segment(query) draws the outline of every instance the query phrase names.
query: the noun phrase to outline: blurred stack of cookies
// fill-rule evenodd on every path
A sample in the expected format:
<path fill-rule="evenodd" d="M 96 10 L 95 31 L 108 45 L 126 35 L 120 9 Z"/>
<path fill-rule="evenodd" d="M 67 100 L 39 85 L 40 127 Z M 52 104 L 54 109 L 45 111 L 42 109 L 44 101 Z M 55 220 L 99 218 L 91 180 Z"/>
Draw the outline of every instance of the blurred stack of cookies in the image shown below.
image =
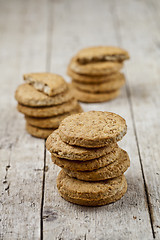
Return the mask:
<path fill-rule="evenodd" d="M 18 87 L 15 94 L 15 97 L 18 102 L 17 108 L 19 112 L 23 113 L 25 115 L 26 123 L 26 130 L 32 135 L 39 138 L 46 138 L 58 127 L 60 122 L 67 116 L 72 115 L 70 114 L 82 112 L 82 109 L 75 99 L 71 90 L 69 86 L 62 77 L 56 74 L 48 73 L 32 73 L 30 74 L 25 74 L 24 77 L 25 83 L 19 86 Z"/>
<path fill-rule="evenodd" d="M 129 58 L 128 52 L 120 48 L 116 47 L 99 46 L 95 47 L 85 48 L 80 51 L 72 58 L 67 71 L 68 75 L 72 78 L 72 85 L 74 89 L 76 97 L 79 101 L 88 103 L 109 101 L 110 100 L 117 97 L 120 93 L 120 89 L 125 83 L 125 79 L 124 74 L 119 72 L 123 66 L 123 62 Z"/>
<path fill-rule="evenodd" d="M 52 161 L 57 165 L 62 168 L 57 179 L 57 185 L 60 195 L 66 200 L 73 203 L 89 206 L 96 206 L 108 204 L 117 201 L 124 195 L 127 190 L 127 184 L 124 173 L 130 165 L 130 161 L 127 152 L 122 149 L 118 146 L 117 141 L 121 140 L 126 133 L 127 129 L 126 123 L 124 119 L 118 115 L 110 112 L 92 111 L 84 113 L 75 114 L 64 119 L 60 124 L 59 128 L 48 137 L 46 144 L 47 149 L 51 152 Z"/>

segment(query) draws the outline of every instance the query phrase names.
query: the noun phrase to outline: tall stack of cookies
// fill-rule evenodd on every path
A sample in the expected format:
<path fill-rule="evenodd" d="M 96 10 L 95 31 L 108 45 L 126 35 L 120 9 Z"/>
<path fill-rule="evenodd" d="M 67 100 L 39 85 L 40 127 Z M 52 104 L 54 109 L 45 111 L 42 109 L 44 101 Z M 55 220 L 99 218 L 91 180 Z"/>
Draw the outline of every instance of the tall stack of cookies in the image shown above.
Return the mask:
<path fill-rule="evenodd" d="M 24 77 L 25 83 L 19 86 L 18 87 L 15 94 L 15 97 L 18 102 L 17 108 L 19 112 L 23 113 L 25 115 L 26 123 L 26 130 L 32 135 L 39 138 L 46 138 L 58 127 L 60 123 L 65 117 L 70 115 L 76 113 L 82 112 L 82 109 L 74 97 L 72 92 L 70 88 L 63 78 L 57 74 L 45 73 L 32 73 L 30 74 L 25 74 Z"/>
<path fill-rule="evenodd" d="M 46 144 L 47 149 L 51 152 L 52 161 L 62 168 L 57 179 L 57 185 L 60 195 L 67 201 L 81 205 L 92 206 L 98 206 L 107 204 L 119 200 L 124 195 L 127 190 L 127 184 L 124 173 L 130 165 L 130 161 L 127 152 L 120 148 L 117 143 L 126 134 L 127 128 L 125 120 L 123 118 L 116 114 L 108 112 L 95 111 L 85 112 L 86 113 L 75 114 L 64 119 L 60 124 L 59 128 L 48 137 Z"/>
<path fill-rule="evenodd" d="M 125 83 L 125 79 L 124 74 L 119 72 L 123 66 L 123 62 L 129 58 L 128 52 L 122 49 L 117 47 L 112 47 L 101 46 L 95 47 L 85 48 L 78 52 L 72 59 L 68 67 L 68 72 L 67 70 L 68 75 L 72 78 L 72 85 L 74 89 L 76 97 L 79 101 L 88 103 L 101 102 L 105 102 L 117 97 L 120 93 L 120 89 Z"/>

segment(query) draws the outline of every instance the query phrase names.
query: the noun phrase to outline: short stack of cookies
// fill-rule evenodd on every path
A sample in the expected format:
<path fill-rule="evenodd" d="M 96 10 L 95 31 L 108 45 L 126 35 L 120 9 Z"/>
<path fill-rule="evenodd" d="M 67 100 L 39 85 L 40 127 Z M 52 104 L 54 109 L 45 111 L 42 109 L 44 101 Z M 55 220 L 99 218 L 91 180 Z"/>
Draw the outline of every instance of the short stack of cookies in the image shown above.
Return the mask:
<path fill-rule="evenodd" d="M 86 113 L 75 114 L 64 119 L 60 124 L 59 128 L 49 136 L 46 142 L 46 148 L 51 152 L 52 161 L 62 169 L 58 175 L 57 182 L 58 191 L 63 198 L 68 201 L 76 204 L 90 206 L 98 206 L 108 204 L 117 201 L 124 195 L 127 190 L 127 182 L 125 178 L 124 173 L 130 165 L 130 161 L 127 152 L 122 149 L 118 146 L 117 141 L 121 140 L 126 133 L 127 129 L 126 123 L 124 119 L 115 113 L 96 111 L 84 112 Z"/>
<path fill-rule="evenodd" d="M 99 102 L 103 102 L 108 101 L 117 97 L 120 93 L 120 89 L 125 83 L 125 75 L 119 72 L 123 66 L 123 62 L 129 58 L 128 52 L 120 48 L 116 47 L 99 46 L 95 47 L 85 48 L 80 51 L 72 58 L 67 71 L 68 75 L 72 78 L 72 85 L 74 89 L 77 99 L 82 102 L 90 103 Z"/>
<path fill-rule="evenodd" d="M 25 83 L 19 86 L 18 87 L 15 94 L 15 97 L 18 102 L 17 108 L 19 112 L 23 113 L 25 115 L 26 123 L 26 130 L 32 135 L 39 138 L 47 138 L 53 131 L 53 130 L 57 129 L 61 121 L 66 117 L 74 113 L 82 112 L 82 109 L 75 99 L 71 90 L 69 86 L 62 77 L 56 74 L 48 73 L 33 73 L 29 74 L 25 74 L 24 77 Z"/>

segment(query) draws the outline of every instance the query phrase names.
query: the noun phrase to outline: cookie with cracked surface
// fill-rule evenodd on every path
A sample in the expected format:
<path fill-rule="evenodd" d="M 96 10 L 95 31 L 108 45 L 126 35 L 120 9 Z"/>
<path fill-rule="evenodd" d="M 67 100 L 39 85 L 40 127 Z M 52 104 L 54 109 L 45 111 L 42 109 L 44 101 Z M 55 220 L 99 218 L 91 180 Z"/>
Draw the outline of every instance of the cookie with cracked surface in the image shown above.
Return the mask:
<path fill-rule="evenodd" d="M 96 93 L 86 92 L 78 89 L 74 87 L 73 86 L 73 91 L 75 96 L 78 101 L 86 103 L 96 103 L 109 101 L 119 96 L 120 94 L 120 90 L 116 90 L 111 92 Z"/>
<path fill-rule="evenodd" d="M 64 169 L 65 172 L 71 177 L 73 177 L 80 180 L 87 181 L 99 181 L 113 178 L 121 176 L 128 168 L 130 165 L 130 161 L 127 152 L 121 149 L 121 151 L 119 156 L 115 161 L 104 167 L 100 168 L 96 170 L 90 171 L 72 171 L 68 169 Z"/>
<path fill-rule="evenodd" d="M 25 81 L 31 85 L 36 89 L 50 96 L 54 96 L 63 92 L 66 90 L 67 90 L 67 84 L 63 78 L 59 75 L 51 73 L 46 72 L 44 73 L 34 73 L 24 74 L 23 77 Z"/>
<path fill-rule="evenodd" d="M 56 130 L 49 136 L 46 142 L 46 147 L 49 152 L 51 152 L 51 154 L 59 158 L 64 158 L 70 160 L 74 160 L 85 161 L 97 158 L 102 156 L 110 152 L 114 149 L 118 147 L 117 143 L 109 144 L 111 145 L 99 148 L 88 148 L 84 147 L 72 146 L 62 141 L 62 140 L 59 135 L 59 130 Z"/>
<path fill-rule="evenodd" d="M 85 48 L 79 51 L 76 55 L 76 60 L 81 64 L 93 63 L 102 62 L 112 61 L 113 62 L 122 62 L 125 60 L 129 59 L 129 55 L 127 51 L 121 48 L 112 46 L 93 46 L 95 47 L 91 47 Z"/>
<path fill-rule="evenodd" d="M 88 147 L 92 148 L 105 146 L 108 144 L 121 140 L 126 133 L 127 131 L 127 127 L 125 119 L 124 119 L 120 116 L 114 113 L 109 112 L 95 111 L 90 111 L 88 112 L 81 113 L 79 114 L 75 114 L 64 119 L 61 123 L 59 127 L 59 134 L 62 140 L 67 143 L 71 145 L 75 145 L 83 147 Z"/>
<path fill-rule="evenodd" d="M 72 84 L 73 86 L 81 91 L 92 93 L 104 93 L 109 92 L 107 93 L 120 89 L 125 83 L 125 78 L 123 74 L 121 74 L 119 78 L 109 81 L 108 81 L 101 83 L 82 83 L 75 81 L 77 80 L 72 79 Z"/>
<path fill-rule="evenodd" d="M 86 83 L 103 83 L 108 81 L 112 81 L 116 79 L 119 79 L 120 78 L 122 73 L 118 72 L 112 74 L 106 75 L 95 75 L 97 76 L 92 75 L 92 76 L 82 74 L 78 74 L 70 69 L 70 66 L 68 66 L 67 72 L 68 76 L 69 76 L 73 79 L 77 81 L 75 82 Z"/>
<path fill-rule="evenodd" d="M 117 62 L 93 62 L 85 64 L 81 64 L 76 61 L 76 58 L 72 58 L 71 63 L 70 61 L 70 66 L 71 70 L 79 74 L 94 75 L 107 75 L 118 72 L 123 66 L 123 63 Z"/>
<path fill-rule="evenodd" d="M 117 145 L 112 151 L 106 154 L 105 155 L 95 159 L 86 161 L 78 161 L 74 160 L 72 161 L 67 159 L 61 158 L 56 157 L 55 155 L 51 155 L 53 163 L 54 163 L 60 167 L 63 168 L 67 169 L 71 171 L 93 171 L 93 170 L 101 168 L 106 166 L 110 164 L 118 159 L 120 153 L 120 149 Z"/>
<path fill-rule="evenodd" d="M 64 199 L 68 201 L 79 205 L 90 206 L 99 206 L 108 204 L 114 202 L 118 200 L 126 193 L 127 189 L 127 182 L 124 175 L 121 176 L 113 179 L 96 182 L 88 182 L 75 179 L 70 177 L 62 170 L 61 171 L 58 176 L 57 181 L 57 187 L 60 194 Z"/>
<path fill-rule="evenodd" d="M 25 117 L 27 121 L 30 125 L 42 128 L 58 128 L 59 125 L 62 120 L 68 116 L 72 114 L 80 113 L 84 111 L 83 110 L 79 104 L 77 104 L 77 106 L 72 110 L 70 112 L 55 116 L 47 118 L 38 118 L 30 117 L 26 115 Z"/>
<path fill-rule="evenodd" d="M 18 87 L 16 91 L 15 96 L 15 97 L 18 102 L 19 103 L 23 105 L 32 107 L 51 106 L 58 105 L 66 102 L 70 100 L 73 96 L 71 89 L 69 88 L 64 92 L 52 97 L 48 96 L 45 94 L 41 92 L 36 90 L 34 87 L 29 84 L 23 84 L 19 86 Z"/>
<path fill-rule="evenodd" d="M 28 116 L 41 118 L 48 117 L 56 116 L 62 114 L 72 111 L 76 106 L 77 104 L 77 100 L 73 99 L 71 99 L 71 100 L 65 103 L 59 105 L 44 107 L 32 107 L 26 106 L 19 104 L 17 106 L 17 110 L 22 113 Z"/>
<path fill-rule="evenodd" d="M 45 139 L 56 129 L 45 129 L 36 127 L 31 125 L 26 122 L 26 129 L 28 133 L 35 137 Z"/>

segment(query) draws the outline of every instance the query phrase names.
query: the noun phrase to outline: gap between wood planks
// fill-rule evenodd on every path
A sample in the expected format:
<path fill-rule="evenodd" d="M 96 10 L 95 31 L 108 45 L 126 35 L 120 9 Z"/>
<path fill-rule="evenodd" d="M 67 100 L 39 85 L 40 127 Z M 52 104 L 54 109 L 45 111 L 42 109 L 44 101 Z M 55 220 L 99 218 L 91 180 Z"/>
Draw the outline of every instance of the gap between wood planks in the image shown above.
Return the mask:
<path fill-rule="evenodd" d="M 146 199 L 148 210 L 150 222 L 151 227 L 154 240 L 155 238 L 155 234 L 153 224 L 153 212 L 151 203 L 149 195 L 148 188 L 145 177 L 142 160 L 140 151 L 139 142 L 137 134 L 137 132 L 136 128 L 134 115 L 133 110 L 133 106 L 131 96 L 130 86 L 129 85 L 127 81 L 125 86 L 128 100 L 130 108 L 130 112 L 132 117 L 132 123 L 135 136 L 136 142 L 139 158 L 142 174 Z M 123 46 L 123 42 L 121 37 L 120 28 L 120 22 L 116 13 L 115 7 L 115 3 L 113 0 L 110 5 L 111 11 L 113 14 L 113 22 L 116 34 L 117 42 L 120 46 Z M 127 67 L 126 68 L 127 70 Z"/>
<path fill-rule="evenodd" d="M 5 186 L 6 184 L 5 190 L 9 196 L 9 194 L 10 183 L 8 183 L 8 173 L 9 169 L 11 166 L 10 162 L 10 158 L 9 157 L 9 161 L 7 165 L 6 166 L 6 172 L 5 177 L 3 183 Z"/>
<path fill-rule="evenodd" d="M 43 174 L 42 189 L 42 197 L 41 201 L 40 216 L 40 239 L 43 240 L 43 213 L 44 199 L 45 183 L 45 179 L 46 163 L 46 149 L 45 145 L 46 141 L 44 139 L 44 159 Z"/>
<path fill-rule="evenodd" d="M 53 7 L 53 1 L 49 0 L 48 1 L 48 21 L 47 38 L 47 43 L 46 60 L 46 72 L 50 72 L 51 68 L 51 61 L 52 45 L 52 41 L 53 23 L 53 19 L 52 15 Z M 42 195 L 40 211 L 40 239 L 43 240 L 43 217 L 44 219 L 43 213 L 44 203 L 45 185 L 45 181 L 46 163 L 46 140 L 44 140 L 44 159 L 43 174 L 42 191 Z"/>

